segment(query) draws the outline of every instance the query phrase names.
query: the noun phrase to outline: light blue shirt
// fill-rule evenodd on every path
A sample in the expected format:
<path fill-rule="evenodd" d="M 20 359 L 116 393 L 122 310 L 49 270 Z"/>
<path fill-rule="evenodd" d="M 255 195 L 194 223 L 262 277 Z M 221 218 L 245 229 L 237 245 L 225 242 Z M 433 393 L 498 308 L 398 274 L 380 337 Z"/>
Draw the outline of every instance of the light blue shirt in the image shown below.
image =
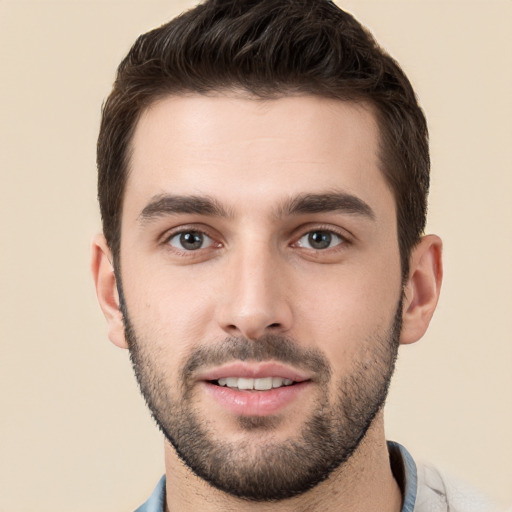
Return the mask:
<path fill-rule="evenodd" d="M 403 504 L 401 512 L 490 512 L 495 509 L 491 502 L 478 492 L 446 477 L 436 469 L 427 465 L 423 465 L 418 468 L 414 460 L 407 450 L 399 444 L 394 442 L 387 442 L 393 474 L 402 491 L 403 499 Z M 166 479 L 164 475 L 147 501 L 134 512 L 165 512 Z"/>
<path fill-rule="evenodd" d="M 150 497 L 144 504 L 137 508 L 135 512 L 165 512 L 165 502 L 166 482 L 166 478 L 164 474 L 160 480 L 157 485 Z"/>

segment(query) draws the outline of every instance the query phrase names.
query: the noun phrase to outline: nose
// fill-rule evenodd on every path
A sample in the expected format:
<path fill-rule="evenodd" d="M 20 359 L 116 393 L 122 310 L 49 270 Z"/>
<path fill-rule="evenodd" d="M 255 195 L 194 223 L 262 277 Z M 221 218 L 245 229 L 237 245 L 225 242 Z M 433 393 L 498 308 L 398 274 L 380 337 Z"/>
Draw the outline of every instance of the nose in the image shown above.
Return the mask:
<path fill-rule="evenodd" d="M 278 255 L 266 248 L 258 251 L 246 251 L 232 256 L 227 264 L 226 275 L 222 288 L 222 297 L 219 297 L 218 320 L 220 326 L 227 334 L 235 336 L 243 336 L 249 339 L 255 340 L 268 333 L 286 333 L 292 326 L 292 312 L 288 298 L 289 289 L 284 264 Z"/>

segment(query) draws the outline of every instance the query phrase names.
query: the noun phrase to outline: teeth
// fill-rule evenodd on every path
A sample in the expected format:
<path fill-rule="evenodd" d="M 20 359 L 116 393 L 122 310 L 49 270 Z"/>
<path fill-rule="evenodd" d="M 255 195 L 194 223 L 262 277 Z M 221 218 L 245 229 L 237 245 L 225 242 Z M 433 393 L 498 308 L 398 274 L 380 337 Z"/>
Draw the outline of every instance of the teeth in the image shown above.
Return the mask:
<path fill-rule="evenodd" d="M 273 378 L 271 377 L 266 377 L 268 378 L 264 378 L 254 379 L 254 389 L 257 390 L 268 390 L 272 388 L 273 384 Z"/>
<path fill-rule="evenodd" d="M 222 385 L 224 385 L 230 387 L 237 387 L 238 383 L 238 379 L 235 377 L 228 377 L 230 378 L 222 379 L 226 381 L 226 383 Z"/>
<path fill-rule="evenodd" d="M 225 378 L 222 378 L 217 381 L 220 386 L 226 386 L 232 388 L 236 388 L 240 390 L 269 390 L 273 388 L 277 388 L 290 385 L 294 382 L 292 380 L 278 377 L 252 378 L 244 378 L 229 377 Z"/>
<path fill-rule="evenodd" d="M 285 379 L 278 377 L 273 377 L 272 380 L 272 387 L 276 388 L 285 385 L 283 386 L 288 386 L 292 384 L 294 382 L 293 381 L 289 379 Z"/>
<path fill-rule="evenodd" d="M 254 389 L 254 379 L 243 378 L 239 378 L 237 387 L 241 390 L 247 390 Z"/>

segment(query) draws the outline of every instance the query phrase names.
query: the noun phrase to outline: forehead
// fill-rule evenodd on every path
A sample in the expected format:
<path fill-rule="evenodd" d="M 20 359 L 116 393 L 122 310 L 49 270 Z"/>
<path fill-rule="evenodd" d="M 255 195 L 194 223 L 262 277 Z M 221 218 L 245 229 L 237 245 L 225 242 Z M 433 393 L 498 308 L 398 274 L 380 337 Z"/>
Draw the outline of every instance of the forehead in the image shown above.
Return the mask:
<path fill-rule="evenodd" d="M 391 194 L 379 169 L 379 130 L 372 110 L 363 103 L 346 102 L 312 96 L 290 96 L 267 100 L 232 94 L 211 96 L 193 94 L 167 97 L 156 102 L 143 112 L 134 132 L 125 199 L 125 203 L 135 201 L 141 209 L 148 199 L 159 194 L 189 194 L 214 196 L 234 208 L 248 208 L 252 205 L 262 205 L 294 194 L 322 192 L 335 189 L 358 195 L 379 191 Z"/>

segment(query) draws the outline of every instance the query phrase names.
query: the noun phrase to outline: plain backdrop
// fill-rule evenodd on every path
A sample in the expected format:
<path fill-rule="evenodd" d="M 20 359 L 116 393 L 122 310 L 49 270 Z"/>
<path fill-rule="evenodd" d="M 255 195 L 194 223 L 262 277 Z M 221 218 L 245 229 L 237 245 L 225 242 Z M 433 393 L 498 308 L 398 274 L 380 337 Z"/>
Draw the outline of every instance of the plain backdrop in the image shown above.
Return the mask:
<path fill-rule="evenodd" d="M 163 442 L 140 397 L 126 352 L 114 347 L 107 339 L 104 320 L 97 305 L 89 270 L 90 239 L 100 228 L 95 186 L 95 148 L 101 104 L 109 92 L 115 69 L 137 35 L 170 19 L 192 2 L 136 0 L 0 0 L 0 512 L 128 512 L 144 501 L 163 472 Z M 508 0 L 376 0 L 339 2 L 372 30 L 381 44 L 401 63 L 412 80 L 429 119 L 433 168 L 428 231 L 441 235 L 445 243 L 445 279 L 440 303 L 429 332 L 420 343 L 402 348 L 387 408 L 387 437 L 404 443 L 417 458 L 428 460 L 484 490 L 505 506 L 512 504 L 512 93 L 512 1 Z"/>

